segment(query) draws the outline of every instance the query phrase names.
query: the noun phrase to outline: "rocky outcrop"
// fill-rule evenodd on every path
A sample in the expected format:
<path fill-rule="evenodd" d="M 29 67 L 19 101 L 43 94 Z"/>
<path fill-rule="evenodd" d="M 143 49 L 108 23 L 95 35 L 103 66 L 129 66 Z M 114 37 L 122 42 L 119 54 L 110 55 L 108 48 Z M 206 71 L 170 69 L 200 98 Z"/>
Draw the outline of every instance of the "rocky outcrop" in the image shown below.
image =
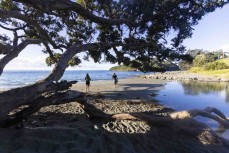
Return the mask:
<path fill-rule="evenodd" d="M 159 73 L 155 73 L 141 76 L 139 77 L 146 78 L 156 79 L 165 80 L 181 80 L 198 81 L 205 81 L 222 82 L 229 82 L 229 79 L 224 78 L 220 78 L 209 76 L 193 73 L 188 72 L 184 71 L 177 71 L 175 72 L 171 72 Z"/>

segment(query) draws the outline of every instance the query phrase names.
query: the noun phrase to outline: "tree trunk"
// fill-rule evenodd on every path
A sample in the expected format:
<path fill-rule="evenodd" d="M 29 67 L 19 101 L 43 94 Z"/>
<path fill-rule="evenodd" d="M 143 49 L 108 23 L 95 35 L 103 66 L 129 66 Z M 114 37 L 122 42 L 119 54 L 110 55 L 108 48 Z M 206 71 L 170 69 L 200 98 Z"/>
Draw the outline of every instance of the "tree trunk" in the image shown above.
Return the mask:
<path fill-rule="evenodd" d="M 50 90 L 50 85 L 52 88 L 53 82 L 54 82 L 58 81 L 63 75 L 65 70 L 68 66 L 68 61 L 76 54 L 89 49 L 93 49 L 99 45 L 106 47 L 111 47 L 120 45 L 121 42 L 116 42 L 114 43 L 101 43 L 83 44 L 78 44 L 76 43 L 66 50 L 62 55 L 59 61 L 56 65 L 51 73 L 43 80 L 37 82 L 31 85 L 14 89 L 10 90 L 0 93 L 0 108 L 1 106 L 0 115 L 0 119 L 4 119 L 9 113 L 11 111 L 19 106 L 28 104 L 33 103 L 34 100 L 38 98 L 41 94 Z"/>
<path fill-rule="evenodd" d="M 0 120 L 0 127 L 6 128 L 22 122 L 23 120 L 24 119 L 36 112 L 41 108 L 45 106 L 54 105 L 56 105 L 70 102 L 84 97 L 85 94 L 80 92 L 69 90 L 68 90 L 64 92 L 58 92 L 54 94 L 47 97 L 48 96 L 42 96 L 36 99 L 33 104 L 32 104 L 28 107 L 14 114 L 9 116 L 3 120 Z"/>
<path fill-rule="evenodd" d="M 19 55 L 19 53 L 23 51 L 24 48 L 30 44 L 38 44 L 42 41 L 38 40 L 34 39 L 35 40 L 31 39 L 30 40 L 26 40 L 21 43 L 14 49 L 13 49 L 2 58 L 0 60 L 0 77 L 1 75 L 3 71 L 3 70 L 8 63 Z"/>
<path fill-rule="evenodd" d="M 18 88 L 3 92 L 0 95 L 0 105 L 1 109 L 0 114 L 0 120 L 4 120 L 11 111 L 22 105 L 30 105 L 35 104 L 36 99 L 37 99 L 43 95 L 51 93 L 55 93 L 55 92 L 63 90 L 67 90 L 72 84 L 78 82 L 76 81 L 69 82 L 65 81 L 59 83 L 55 83 L 50 81 L 40 81 L 40 82 L 24 87 Z"/>

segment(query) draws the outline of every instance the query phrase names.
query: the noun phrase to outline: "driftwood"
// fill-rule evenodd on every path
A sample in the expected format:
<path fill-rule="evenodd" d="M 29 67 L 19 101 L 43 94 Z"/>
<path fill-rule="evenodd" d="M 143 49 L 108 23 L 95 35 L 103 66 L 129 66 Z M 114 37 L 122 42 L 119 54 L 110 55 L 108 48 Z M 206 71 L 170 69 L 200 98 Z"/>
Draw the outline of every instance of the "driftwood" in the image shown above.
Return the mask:
<path fill-rule="evenodd" d="M 95 119 L 114 120 L 140 120 L 148 122 L 153 124 L 154 123 L 158 123 L 162 124 L 164 123 L 167 125 L 171 123 L 175 120 L 190 119 L 197 116 L 201 116 L 204 117 L 209 118 L 218 122 L 220 126 L 225 128 L 228 129 L 229 127 L 229 121 L 225 115 L 222 112 L 215 108 L 212 108 L 208 107 L 203 110 L 197 109 L 184 111 L 174 112 L 170 112 L 165 116 L 152 116 L 141 113 L 129 113 L 111 114 L 107 114 L 98 109 L 94 106 L 84 98 L 83 99 L 79 99 L 78 102 L 84 106 L 82 107 L 87 114 L 92 118 Z M 216 113 L 214 114 L 211 113 Z"/>
<path fill-rule="evenodd" d="M 218 122 L 220 125 L 221 126 L 225 128 L 229 128 L 229 121 L 225 115 L 219 110 L 215 108 L 208 107 L 203 110 L 198 109 L 190 110 L 186 111 L 176 112 L 169 114 L 170 118 L 173 119 L 185 119 L 192 118 L 197 116 L 201 116 L 204 117 L 209 118 Z M 215 114 L 212 114 L 213 113 Z"/>

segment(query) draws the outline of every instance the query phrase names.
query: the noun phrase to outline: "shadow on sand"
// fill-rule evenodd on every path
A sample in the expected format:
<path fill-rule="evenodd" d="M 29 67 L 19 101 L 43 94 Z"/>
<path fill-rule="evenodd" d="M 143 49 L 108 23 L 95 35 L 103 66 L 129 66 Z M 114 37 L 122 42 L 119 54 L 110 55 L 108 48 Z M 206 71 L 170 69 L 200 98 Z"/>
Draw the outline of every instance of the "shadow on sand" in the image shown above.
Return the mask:
<path fill-rule="evenodd" d="M 12 152 L 15 153 L 35 153 L 39 152 L 44 153 L 89 153 L 93 152 L 98 153 L 229 153 L 229 142 L 217 136 L 214 132 L 209 130 L 206 126 L 193 120 L 180 120 L 163 123 L 158 122 L 153 124 L 146 121 L 111 121 L 91 120 L 83 111 L 79 109 L 78 103 L 72 101 L 72 103 L 53 106 L 45 111 L 37 113 L 28 118 L 25 124 L 26 128 L 20 129 L 0 129 L 0 153 Z M 148 98 L 145 97 L 153 92 L 157 92 L 156 88 L 160 85 L 145 85 L 139 86 L 139 84 L 123 84 L 124 91 L 104 91 L 105 96 L 101 99 L 98 99 L 92 95 L 88 97 L 93 103 L 97 107 L 102 110 L 112 110 L 119 109 L 118 112 L 136 112 L 153 116 L 160 115 L 171 110 L 155 104 L 147 104 L 140 101 Z M 137 86 L 139 90 L 130 90 L 135 86 Z M 133 102 L 133 99 L 138 99 L 138 102 Z M 118 113 L 114 111 L 109 113 Z"/>
<path fill-rule="evenodd" d="M 102 93 L 106 95 L 106 98 L 113 100 L 121 100 L 138 99 L 143 99 L 152 100 L 152 93 L 157 93 L 159 90 L 160 89 L 164 87 L 162 84 L 122 84 L 118 86 L 119 87 L 113 90 L 115 91 L 103 91 Z M 120 88 L 123 90 L 118 90 Z"/>

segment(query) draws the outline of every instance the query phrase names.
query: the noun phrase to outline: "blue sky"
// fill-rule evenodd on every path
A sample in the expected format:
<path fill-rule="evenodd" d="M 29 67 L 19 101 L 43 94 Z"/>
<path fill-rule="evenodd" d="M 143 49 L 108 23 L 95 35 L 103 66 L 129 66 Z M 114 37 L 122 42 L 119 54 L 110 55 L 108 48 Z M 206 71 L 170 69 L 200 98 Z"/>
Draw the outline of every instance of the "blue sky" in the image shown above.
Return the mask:
<path fill-rule="evenodd" d="M 222 49 L 229 52 L 229 5 L 226 5 L 223 9 L 218 9 L 214 12 L 206 15 L 199 23 L 199 24 L 193 27 L 195 29 L 191 38 L 185 40 L 183 44 L 189 49 L 202 49 L 206 50 L 211 51 Z M 47 67 L 44 61 L 47 55 L 41 53 L 41 47 L 33 45 L 28 47 L 15 59 L 5 67 L 5 70 L 48 70 L 52 67 Z M 67 68 L 73 70 L 106 70 L 113 66 L 118 64 L 111 64 L 107 63 L 99 64 L 92 61 L 88 62 L 84 61 L 79 67 Z"/>
<path fill-rule="evenodd" d="M 215 12 L 208 14 L 200 21 L 198 25 L 193 28 L 195 29 L 193 32 L 192 38 L 184 40 L 184 45 L 187 46 L 187 49 L 202 49 L 212 51 L 220 49 L 223 49 L 229 51 L 229 5 L 226 5 L 225 7 L 221 9 L 217 9 Z"/>

